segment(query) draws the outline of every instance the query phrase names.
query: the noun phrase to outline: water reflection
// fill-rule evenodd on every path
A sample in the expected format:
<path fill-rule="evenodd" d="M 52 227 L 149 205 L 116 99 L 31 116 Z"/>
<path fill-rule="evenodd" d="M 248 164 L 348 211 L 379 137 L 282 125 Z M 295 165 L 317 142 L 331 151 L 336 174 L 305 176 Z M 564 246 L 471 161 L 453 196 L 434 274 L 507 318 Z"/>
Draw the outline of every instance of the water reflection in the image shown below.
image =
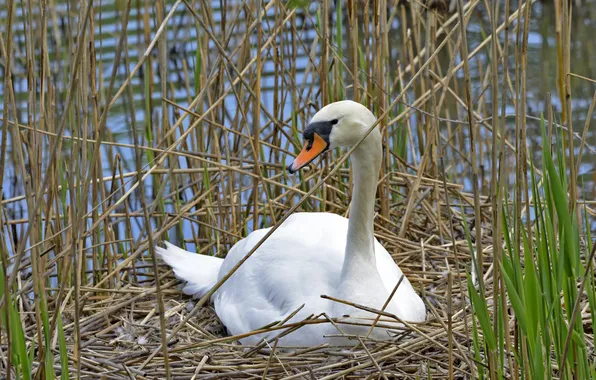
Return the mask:
<path fill-rule="evenodd" d="M 556 63 L 557 59 L 555 12 L 551 2 L 538 2 L 533 6 L 529 45 L 527 82 L 528 114 L 537 118 L 545 110 L 545 95 L 550 91 L 558 122 L 561 104 L 557 91 Z M 187 10 L 181 5 L 169 24 L 167 35 L 168 45 L 168 85 L 171 91 L 165 96 L 186 107 L 201 88 L 193 70 L 197 67 L 197 51 L 199 43 L 208 43 L 213 56 L 203 58 L 211 65 L 203 69 L 213 70 L 218 54 L 214 44 L 204 36 Z M 151 54 L 151 74 L 144 65 L 131 82 L 133 98 L 122 96 L 108 114 L 106 140 L 129 144 L 133 142 L 131 130 L 134 125 L 143 136 L 148 119 L 157 122 L 162 111 L 159 71 L 157 67 L 157 52 Z M 60 117 L 65 104 L 73 57 L 69 47 L 73 45 L 71 28 L 75 28 L 79 9 L 59 0 L 50 11 L 48 34 L 50 80 L 54 85 L 56 120 Z M 94 8 L 94 22 L 95 34 L 93 49 L 88 52 L 96 58 L 97 88 L 98 103 L 105 104 L 106 90 L 110 80 L 121 28 L 121 12 L 113 3 L 101 2 L 101 6 Z M 593 42 L 596 29 L 594 1 L 574 9 L 571 40 L 572 72 L 590 78 L 596 78 L 594 59 L 596 46 Z M 148 18 L 144 9 L 132 9 L 127 30 L 127 48 L 117 71 L 115 89 L 120 87 L 143 54 L 156 29 L 153 14 Z M 21 124 L 28 124 L 28 89 L 25 22 L 27 18 L 22 8 L 17 7 L 13 41 L 15 54 L 12 70 L 17 116 Z M 299 17 L 300 37 L 295 60 L 292 54 L 284 55 L 284 66 L 296 68 L 292 83 L 318 82 L 318 77 L 312 67 L 310 47 L 317 36 L 312 15 Z M 279 96 L 274 105 L 276 80 L 287 81 L 289 72 L 278 73 L 271 52 L 264 56 L 264 71 L 262 79 L 262 101 L 271 113 L 276 108 L 279 120 L 291 120 L 293 110 L 291 99 Z M 596 176 L 596 135 L 592 127 L 588 134 L 580 168 L 581 196 L 590 199 L 596 198 L 594 187 Z M 583 79 L 571 78 L 574 131 L 581 133 L 596 85 Z M 488 117 L 492 108 L 484 77 L 491 60 L 484 49 L 471 62 L 473 100 L 483 96 L 488 100 L 479 112 L 484 117 Z M 122 156 L 125 171 L 135 170 L 133 149 L 121 147 L 104 147 L 104 175 L 111 175 L 111 162 L 116 152 Z M 474 22 L 468 27 L 469 45 L 473 48 L 486 37 L 486 31 L 490 29 L 486 15 L 480 10 L 473 15 Z M 403 54 L 398 47 L 402 46 L 402 27 L 397 16 L 391 26 L 391 38 L 392 71 L 397 73 L 397 61 L 403 62 Z M 24 185 L 11 165 L 13 159 L 9 157 L 5 180 L 5 198 L 24 195 Z M 528 144 L 536 158 L 540 158 L 540 135 L 539 122 L 531 118 L 527 123 Z M 220 122 L 224 125 L 231 124 L 237 115 L 236 97 L 228 96 Z M 235 52 L 246 26 L 239 26 L 231 36 L 226 48 L 230 53 Z M 451 99 L 444 104 L 453 119 L 465 120 L 464 110 Z M 469 166 L 453 167 L 467 190 L 471 190 Z M 26 218 L 26 204 L 18 202 L 8 205 L 9 213 L 16 218 Z M 272 7 L 263 24 L 263 34 L 270 33 L 275 27 L 275 8 Z M 213 2 L 214 31 L 221 32 L 219 2 Z M 511 78 L 515 78 L 515 54 L 512 41 L 510 45 L 509 68 Z M 304 104 L 307 100 L 318 101 L 315 90 L 298 94 Z M 481 164 L 485 169 L 483 183 L 488 184 L 490 162 Z M 445 152 L 448 161 L 458 156 L 449 145 Z M 409 150 L 409 160 L 419 160 L 421 152 Z M 423 118 L 415 114 L 410 119 L 414 129 Z M 458 140 L 456 147 L 466 143 L 467 130 L 462 128 L 462 140 Z M 288 43 L 294 38 L 289 30 L 280 37 Z M 513 99 L 508 99 L 507 112 L 514 114 Z M 514 131 L 514 118 L 508 117 L 508 131 Z M 180 112 L 168 107 L 172 121 Z M 153 75 L 151 88 L 145 86 L 149 75 Z M 272 153 L 264 146 L 264 158 Z M 1 9 L 0 17 L 6 18 L 6 9 Z M 449 56 L 441 60 L 448 68 Z M 152 102 L 146 102 L 146 93 L 150 94 Z M 74 134 L 69 125 L 66 135 Z M 40 60 L 36 58 L 35 63 L 39 70 Z M 233 12 L 238 12 L 237 6 L 232 4 Z M 147 184 L 151 190 L 152 180 L 148 179 Z M 230 86 L 228 77 L 223 87 Z M 38 17 L 32 17 L 33 22 L 38 22 Z M 414 90 L 409 99 L 415 99 Z M 38 77 L 36 87 L 41 86 Z M 247 115 L 248 124 L 252 116 Z M 575 145 L 579 150 L 579 139 Z M 416 134 L 413 139 L 416 146 Z M 35 29 L 39 32 L 40 24 Z"/>

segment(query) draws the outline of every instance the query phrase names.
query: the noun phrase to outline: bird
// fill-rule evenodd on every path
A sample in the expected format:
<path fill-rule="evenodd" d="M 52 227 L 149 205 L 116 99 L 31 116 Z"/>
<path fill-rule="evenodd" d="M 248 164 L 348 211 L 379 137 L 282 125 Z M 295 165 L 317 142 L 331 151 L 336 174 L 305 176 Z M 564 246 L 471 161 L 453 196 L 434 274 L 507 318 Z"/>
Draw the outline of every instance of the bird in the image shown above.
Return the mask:
<path fill-rule="evenodd" d="M 376 123 L 376 117 L 366 106 L 350 100 L 342 100 L 328 104 L 315 113 L 303 132 L 304 147 L 287 169 L 292 174 L 309 164 L 320 155 L 337 147 L 352 147 L 365 136 L 350 157 L 353 170 L 353 194 L 348 218 L 329 212 L 296 212 L 289 216 L 256 250 L 211 296 L 216 313 L 231 335 L 241 335 L 240 344 L 251 345 L 276 338 L 279 347 L 287 346 L 302 347 L 327 343 L 333 346 L 349 345 L 353 337 L 361 335 L 383 340 L 395 338 L 391 326 L 371 328 L 371 323 L 379 314 L 354 305 L 360 305 L 392 314 L 402 321 L 422 323 L 426 318 L 426 305 L 387 251 L 373 235 L 375 197 L 382 159 L 382 139 L 379 128 L 375 127 L 366 135 Z M 223 277 L 269 232 L 270 228 L 255 230 L 233 245 L 224 259 L 213 256 L 191 253 L 165 241 L 165 248 L 156 247 L 156 251 L 179 279 L 186 282 L 182 292 L 197 297 L 203 297 Z M 344 318 L 345 324 L 331 323 L 307 324 L 281 335 L 280 330 L 248 334 L 276 322 L 297 323 L 312 315 L 339 319 Z M 366 323 L 354 323 L 363 319 L 371 321 Z M 400 284 L 388 303 L 391 293 Z"/>

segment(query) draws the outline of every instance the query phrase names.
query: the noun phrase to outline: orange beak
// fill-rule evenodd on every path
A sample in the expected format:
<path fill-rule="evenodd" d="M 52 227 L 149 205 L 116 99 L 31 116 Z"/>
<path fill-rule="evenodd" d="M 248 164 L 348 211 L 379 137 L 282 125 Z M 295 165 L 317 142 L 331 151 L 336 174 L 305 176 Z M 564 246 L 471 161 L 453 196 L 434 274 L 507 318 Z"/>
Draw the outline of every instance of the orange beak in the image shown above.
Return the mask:
<path fill-rule="evenodd" d="M 322 153 L 327 150 L 328 144 L 325 140 L 316 133 L 314 133 L 312 142 L 307 142 L 300 153 L 295 159 L 293 163 L 288 166 L 287 168 L 290 173 L 294 173 L 311 162 L 318 156 Z"/>

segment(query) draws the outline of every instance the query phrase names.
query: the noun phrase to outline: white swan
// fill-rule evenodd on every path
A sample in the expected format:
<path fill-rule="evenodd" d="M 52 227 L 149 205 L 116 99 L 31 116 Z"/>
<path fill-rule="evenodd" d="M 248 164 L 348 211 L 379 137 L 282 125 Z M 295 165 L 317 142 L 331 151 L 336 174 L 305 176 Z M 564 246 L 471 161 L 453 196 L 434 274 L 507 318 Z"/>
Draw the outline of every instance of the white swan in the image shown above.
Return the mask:
<path fill-rule="evenodd" d="M 283 320 L 304 303 L 304 307 L 288 322 L 298 322 L 311 315 L 319 315 L 324 312 L 330 317 L 377 317 L 357 308 L 319 297 L 326 295 L 381 310 L 403 274 L 387 251 L 373 236 L 373 223 L 375 196 L 382 156 L 381 135 L 376 127 L 351 155 L 354 177 L 354 187 L 349 219 L 330 213 L 297 213 L 288 218 L 212 296 L 216 313 L 232 335 L 246 333 L 278 321 Z M 339 146 L 352 147 L 376 121 L 375 116 L 365 107 L 353 101 L 340 101 L 328 105 L 315 114 L 303 134 L 306 145 L 287 170 L 291 172 L 297 171 L 325 151 Z M 270 229 L 255 230 L 235 244 L 224 259 L 187 252 L 166 242 L 167 249 L 157 247 L 157 251 L 179 278 L 187 282 L 183 292 L 199 297 L 207 293 L 217 281 L 231 270 Z M 423 322 L 426 316 L 425 305 L 405 277 L 385 310 L 406 321 Z M 310 346 L 328 342 L 332 344 L 345 344 L 347 340 L 334 337 L 341 333 L 331 323 L 304 326 L 279 339 L 278 346 Z M 344 333 L 366 335 L 371 327 L 339 325 Z M 390 339 L 387 329 L 375 328 L 371 335 L 378 339 Z M 254 335 L 240 340 L 245 344 L 256 344 L 264 335 Z M 270 333 L 269 338 L 279 335 L 279 330 Z"/>

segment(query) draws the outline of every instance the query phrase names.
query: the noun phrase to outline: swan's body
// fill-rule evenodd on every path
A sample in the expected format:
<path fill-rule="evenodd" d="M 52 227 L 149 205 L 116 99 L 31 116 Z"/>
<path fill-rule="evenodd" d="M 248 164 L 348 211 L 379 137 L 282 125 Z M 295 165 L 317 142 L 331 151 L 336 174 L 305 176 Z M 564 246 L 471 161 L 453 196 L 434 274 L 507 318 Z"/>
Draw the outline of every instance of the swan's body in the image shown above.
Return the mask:
<path fill-rule="evenodd" d="M 355 187 L 349 219 L 330 213 L 298 213 L 288 218 L 212 296 L 216 312 L 231 334 L 235 335 L 249 332 L 286 318 L 304 304 L 303 308 L 286 323 L 298 322 L 310 316 L 323 313 L 332 318 L 351 316 L 352 323 L 358 317 L 373 318 L 377 316 L 351 306 L 319 297 L 326 295 L 381 310 L 403 274 L 389 254 L 373 236 L 373 218 L 375 193 L 381 158 L 380 133 L 375 128 L 352 154 Z M 294 171 L 305 165 L 330 146 L 352 146 L 375 122 L 374 116 L 362 105 L 348 101 L 332 103 L 316 114 L 304 134 L 308 144 L 289 170 Z M 185 293 L 202 297 L 245 256 L 269 232 L 268 228 L 255 231 L 234 245 L 225 259 L 193 254 L 169 244 L 166 249 L 158 248 L 158 252 L 180 278 L 186 281 Z M 427 314 L 423 303 L 405 276 L 385 310 L 405 321 L 422 322 Z M 331 323 L 305 325 L 280 339 L 279 346 L 310 346 L 326 342 L 343 345 L 347 340 L 327 336 L 341 334 Z M 366 335 L 371 327 L 341 324 L 340 329 L 347 334 Z M 378 339 L 390 338 L 385 329 L 375 328 L 371 335 Z M 264 335 L 254 335 L 240 340 L 246 344 L 253 344 L 262 339 Z M 283 331 L 270 332 L 267 337 L 274 337 Z"/>

